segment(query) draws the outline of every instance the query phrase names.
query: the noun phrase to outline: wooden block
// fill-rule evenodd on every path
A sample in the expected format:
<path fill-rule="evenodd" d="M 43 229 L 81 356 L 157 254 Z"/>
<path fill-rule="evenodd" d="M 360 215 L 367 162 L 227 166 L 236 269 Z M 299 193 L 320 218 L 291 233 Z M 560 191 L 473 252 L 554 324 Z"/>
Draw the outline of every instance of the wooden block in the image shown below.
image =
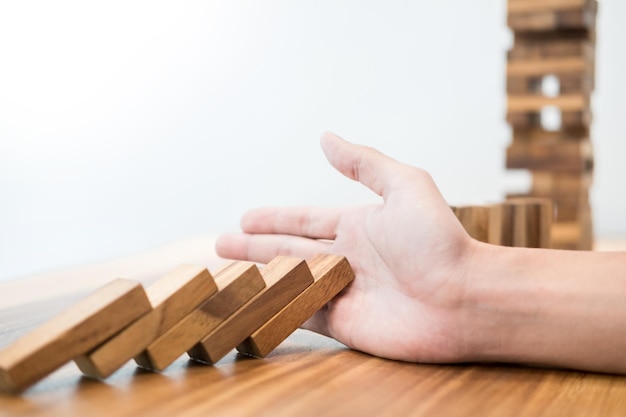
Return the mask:
<path fill-rule="evenodd" d="M 507 122 L 515 129 L 522 129 L 526 130 L 531 129 L 541 129 L 541 120 L 539 112 L 512 112 L 508 111 L 506 117 Z"/>
<path fill-rule="evenodd" d="M 551 197 L 563 195 L 566 196 L 578 196 L 582 195 L 587 196 L 587 194 L 592 182 L 592 173 L 577 174 L 557 173 L 549 171 L 536 171 L 531 173 L 532 177 L 532 183 L 531 194 L 534 196 L 542 196 Z"/>
<path fill-rule="evenodd" d="M 507 200 L 501 204 L 494 206 L 490 214 L 489 243 L 505 246 L 520 247 L 551 248 L 551 227 L 554 216 L 553 206 L 550 199 L 543 198 L 521 197 Z"/>
<path fill-rule="evenodd" d="M 537 77 L 519 76 L 508 76 L 506 85 L 507 89 L 507 94 L 512 95 L 520 95 L 541 94 L 541 78 Z"/>
<path fill-rule="evenodd" d="M 550 11 L 568 9 L 582 9 L 591 6 L 592 1 L 588 0 L 508 0 L 508 12 L 511 13 L 538 12 L 536 11 Z"/>
<path fill-rule="evenodd" d="M 207 268 L 190 265 L 180 265 L 174 270 L 164 276 L 147 289 L 147 293 L 153 309 L 116 335 L 93 350 L 75 359 L 76 364 L 84 374 L 96 378 L 106 378 L 135 356 L 141 353 L 146 347 L 187 315 L 199 305 L 217 291 L 217 286 Z"/>
<path fill-rule="evenodd" d="M 258 294 L 232 315 L 187 353 L 194 359 L 209 364 L 217 362 L 229 352 L 241 343 L 264 323 L 277 313 L 309 286 L 313 283 L 313 278 L 305 260 L 281 256 L 276 258 L 264 267 L 261 272 L 266 283 L 266 287 Z"/>
<path fill-rule="evenodd" d="M 514 32 L 538 32 L 568 30 L 576 30 L 593 31 L 595 28 L 596 11 L 588 9 L 581 9 L 573 10 L 549 10 L 525 13 L 509 13 L 507 20 L 508 25 Z"/>
<path fill-rule="evenodd" d="M 592 92 L 594 87 L 593 76 L 582 74 L 559 74 L 557 78 L 559 82 L 559 94 L 568 95 L 580 95 L 589 96 Z M 534 95 L 543 97 L 545 95 L 542 90 L 542 77 L 536 76 L 507 76 L 507 94 L 514 96 Z"/>
<path fill-rule="evenodd" d="M 141 316 L 150 311 L 151 305 L 142 286 L 135 281 L 119 279 L 110 283 L 40 326 L 0 352 L 0 390 L 8 392 L 20 392 L 73 359 L 91 350 Z"/>
<path fill-rule="evenodd" d="M 502 208 L 502 204 L 495 204 L 490 207 L 489 213 L 488 230 L 488 243 L 497 245 L 501 245 L 502 239 L 502 226 L 503 222 L 502 217 L 503 217 Z"/>
<path fill-rule="evenodd" d="M 542 129 L 541 124 L 541 117 L 539 112 L 540 110 L 520 111 L 508 111 L 506 118 L 508 123 L 516 130 L 538 130 Z M 586 109 L 582 111 L 561 111 L 561 130 L 565 130 L 570 131 L 586 129 L 588 130 L 592 120 L 592 115 L 590 109 Z M 545 97 L 535 95 L 537 105 Z"/>
<path fill-rule="evenodd" d="M 574 222 L 554 223 L 552 230 L 552 246 L 554 249 L 573 250 L 593 250 L 593 229 L 591 218 L 583 222 Z"/>
<path fill-rule="evenodd" d="M 550 106 L 558 107 L 561 111 L 565 112 L 569 111 L 571 112 L 587 110 L 589 107 L 589 98 L 582 95 L 575 94 L 571 95 L 562 95 L 554 97 L 546 97 L 533 95 L 513 96 L 508 96 L 508 111 L 513 113 L 518 112 L 538 112 L 545 107 Z"/>
<path fill-rule="evenodd" d="M 507 150 L 506 159 L 506 167 L 510 169 L 520 169 L 541 170 L 555 172 L 581 173 L 590 172 L 593 168 L 593 156 L 591 142 L 587 140 L 581 141 L 551 141 L 547 140 L 545 141 L 513 141 Z"/>
<path fill-rule="evenodd" d="M 222 323 L 233 313 L 264 288 L 265 283 L 256 265 L 249 262 L 233 262 L 215 275 L 218 292 L 211 297 L 177 323 L 155 340 L 149 344 L 147 348 L 135 357 L 135 361 L 142 367 L 157 371 L 162 371 L 174 361 Z"/>
<path fill-rule="evenodd" d="M 237 347 L 239 352 L 258 357 L 265 357 L 316 312 L 322 308 L 346 287 L 354 278 L 354 273 L 346 258 L 334 255 L 318 255 L 307 262 L 314 279 L 314 283 L 306 289 Z"/>
<path fill-rule="evenodd" d="M 538 127 L 533 126 L 529 127 L 519 127 L 513 129 L 513 141 L 530 141 L 561 140 L 584 140 L 590 138 L 588 127 L 580 126 L 573 127 L 563 126 L 559 131 L 549 131 L 537 126 Z"/>
<path fill-rule="evenodd" d="M 522 199 L 512 200 L 519 201 L 520 205 L 516 206 L 516 210 L 524 211 L 524 224 L 518 225 L 514 233 L 521 236 L 516 238 L 516 246 L 535 248 L 551 248 L 551 229 L 554 217 L 554 208 L 551 200 L 546 198 L 540 198 L 526 197 Z"/>
<path fill-rule="evenodd" d="M 558 37 L 553 39 L 542 37 L 540 38 L 521 35 L 516 34 L 513 47 L 507 53 L 507 59 L 512 62 L 519 61 L 536 61 L 561 58 L 577 58 L 587 62 L 593 62 L 595 57 L 595 47 L 594 42 L 585 36 L 581 36 L 574 38 L 570 38 Z"/>
<path fill-rule="evenodd" d="M 593 62 L 582 58 L 575 57 L 573 58 L 541 59 L 509 61 L 507 65 L 507 76 L 542 76 L 556 74 L 556 75 L 567 74 L 578 74 L 589 73 L 593 67 Z"/>
<path fill-rule="evenodd" d="M 561 122 L 562 126 L 567 128 L 571 127 L 584 126 L 590 126 L 592 122 L 592 112 L 588 109 L 580 111 L 576 111 L 562 112 L 561 117 Z"/>
<path fill-rule="evenodd" d="M 561 74 L 559 77 L 559 83 L 560 93 L 566 95 L 577 94 L 590 95 L 595 87 L 593 75 L 583 74 Z"/>
<path fill-rule="evenodd" d="M 555 220 L 559 222 L 575 222 L 579 221 L 587 215 L 590 211 L 590 203 L 587 195 L 578 195 L 574 194 L 569 196 L 565 195 L 559 195 L 552 197 L 556 208 L 556 215 Z"/>
<path fill-rule="evenodd" d="M 484 206 L 463 206 L 455 208 L 455 214 L 469 235 L 473 238 L 483 242 L 489 242 L 489 216 L 490 206 L 486 205 Z"/>

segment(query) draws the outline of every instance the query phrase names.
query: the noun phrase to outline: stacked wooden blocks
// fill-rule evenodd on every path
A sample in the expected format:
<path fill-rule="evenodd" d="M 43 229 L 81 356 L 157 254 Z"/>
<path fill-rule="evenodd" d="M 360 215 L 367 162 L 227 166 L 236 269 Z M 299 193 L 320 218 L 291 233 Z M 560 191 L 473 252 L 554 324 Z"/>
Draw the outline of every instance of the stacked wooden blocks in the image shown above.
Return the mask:
<path fill-rule="evenodd" d="M 138 282 L 124 279 L 115 280 L 34 330 L 0 352 L 0 391 L 15 393 L 22 391 L 73 359 L 85 375 L 97 378 L 106 378 L 133 358 L 140 366 L 160 372 L 186 351 L 194 359 L 210 364 L 217 362 L 234 348 L 245 354 L 264 357 L 316 312 L 323 307 L 353 280 L 354 274 L 346 258 L 334 255 L 318 255 L 307 261 L 289 257 L 278 257 L 259 270 L 255 264 L 247 262 L 234 262 L 212 276 L 207 269 L 183 264 L 145 290 Z"/>
<path fill-rule="evenodd" d="M 480 241 L 503 246 L 538 248 L 551 248 L 551 228 L 554 215 L 552 201 L 544 198 L 527 198 L 511 198 L 501 203 L 481 206 L 467 206 L 451 207 L 457 217 L 470 236 Z"/>
<path fill-rule="evenodd" d="M 590 98 L 594 85 L 595 27 L 597 0 L 508 0 L 508 24 L 514 34 L 514 45 L 508 53 L 507 76 L 508 109 L 507 120 L 513 128 L 513 140 L 507 151 L 506 166 L 510 169 L 525 169 L 531 171 L 533 183 L 528 195 L 551 198 L 556 208 L 556 217 L 552 229 L 552 248 L 591 250 L 593 238 L 589 195 L 593 166 L 592 146 L 590 140 L 591 109 Z"/>

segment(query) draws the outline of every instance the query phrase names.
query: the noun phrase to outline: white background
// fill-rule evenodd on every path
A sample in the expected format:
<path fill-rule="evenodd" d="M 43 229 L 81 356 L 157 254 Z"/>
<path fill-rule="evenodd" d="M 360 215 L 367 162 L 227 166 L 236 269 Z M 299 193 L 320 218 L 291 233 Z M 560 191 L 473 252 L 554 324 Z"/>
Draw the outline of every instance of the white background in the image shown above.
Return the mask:
<path fill-rule="evenodd" d="M 479 203 L 501 199 L 506 191 L 522 188 L 529 180 L 524 173 L 506 173 L 503 167 L 510 131 L 504 120 L 505 98 L 505 53 L 512 39 L 505 25 L 505 0 L 373 1 L 266 1 L 130 2 L 71 2 L 59 1 L 0 2 L 0 280 L 141 251 L 190 236 L 236 229 L 239 217 L 246 209 L 260 205 L 341 204 L 375 201 L 370 193 L 331 170 L 319 150 L 318 137 L 325 130 L 332 130 L 352 141 L 374 146 L 400 160 L 429 169 L 450 204 Z M 593 136 L 597 166 L 592 198 L 597 235 L 604 237 L 626 235 L 626 199 L 624 193 L 626 142 L 626 1 L 605 0 L 600 3 Z"/>

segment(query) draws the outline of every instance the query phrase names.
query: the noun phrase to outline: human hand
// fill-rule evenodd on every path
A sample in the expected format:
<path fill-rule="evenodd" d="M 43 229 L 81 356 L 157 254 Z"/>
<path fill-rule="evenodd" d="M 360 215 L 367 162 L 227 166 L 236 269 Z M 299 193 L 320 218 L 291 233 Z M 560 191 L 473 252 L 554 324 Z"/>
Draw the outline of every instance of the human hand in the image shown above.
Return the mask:
<path fill-rule="evenodd" d="M 463 304 L 466 271 L 478 242 L 469 237 L 451 211 L 431 178 L 425 171 L 398 162 L 373 149 L 349 143 L 329 132 L 321 137 L 322 148 L 332 166 L 349 178 L 360 182 L 382 197 L 382 203 L 348 208 L 297 207 L 293 208 L 267 208 L 250 211 L 241 220 L 242 233 L 222 235 L 217 241 L 217 252 L 222 257 L 266 263 L 279 254 L 307 258 L 316 253 L 330 253 L 346 256 L 356 275 L 354 282 L 302 327 L 334 338 L 352 348 L 385 358 L 425 362 L 451 362 L 464 360 L 465 352 Z"/>

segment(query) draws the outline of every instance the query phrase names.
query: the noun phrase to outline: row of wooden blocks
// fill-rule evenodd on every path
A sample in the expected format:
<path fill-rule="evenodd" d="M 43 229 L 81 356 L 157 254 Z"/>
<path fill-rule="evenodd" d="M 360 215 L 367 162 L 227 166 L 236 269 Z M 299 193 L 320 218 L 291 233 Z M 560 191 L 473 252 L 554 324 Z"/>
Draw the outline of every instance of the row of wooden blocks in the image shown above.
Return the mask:
<path fill-rule="evenodd" d="M 458 219 L 470 236 L 480 241 L 497 245 L 517 247 L 542 248 L 551 248 L 552 221 L 554 214 L 551 200 L 543 198 L 511 198 L 501 203 L 485 205 L 455 206 L 451 208 Z"/>
<path fill-rule="evenodd" d="M 124 279 L 115 280 L 24 336 L 0 352 L 0 391 L 15 393 L 22 391 L 73 359 L 85 375 L 96 378 L 106 378 L 133 358 L 141 367 L 160 372 L 186 352 L 195 360 L 209 364 L 217 362 L 234 348 L 247 355 L 264 357 L 316 312 L 323 307 L 353 280 L 354 274 L 347 260 L 343 257 L 332 255 L 318 255 L 307 261 L 289 257 L 277 257 L 261 269 L 251 262 L 233 262 L 213 276 L 203 267 L 182 265 L 158 280 L 145 291 L 140 282 Z"/>
<path fill-rule="evenodd" d="M 552 199 L 556 211 L 552 227 L 552 247 L 564 249 L 592 249 L 593 237 L 589 192 L 594 164 L 590 127 L 592 122 L 591 97 L 595 82 L 595 22 L 598 4 L 596 0 L 508 0 L 508 23 L 514 34 L 514 44 L 507 54 L 507 119 L 513 130 L 513 140 L 506 152 L 506 168 L 511 169 L 522 169 L 531 171 L 533 182 L 526 196 Z M 550 122 L 549 115 L 557 120 Z"/>

